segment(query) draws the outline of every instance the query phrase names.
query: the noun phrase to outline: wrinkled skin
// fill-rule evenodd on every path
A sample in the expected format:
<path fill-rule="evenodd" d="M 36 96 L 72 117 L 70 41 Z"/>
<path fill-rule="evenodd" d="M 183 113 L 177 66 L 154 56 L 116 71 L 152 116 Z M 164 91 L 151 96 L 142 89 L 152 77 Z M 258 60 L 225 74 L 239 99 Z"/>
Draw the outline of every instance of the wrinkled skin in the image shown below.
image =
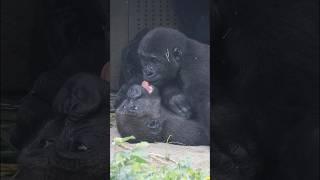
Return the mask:
<path fill-rule="evenodd" d="M 159 27 L 150 31 L 144 36 L 139 45 L 138 52 L 142 67 L 143 79 L 158 87 L 162 87 L 167 84 L 173 82 L 177 85 L 175 89 L 162 89 L 164 96 L 162 96 L 164 100 L 163 101 L 166 107 L 178 115 L 183 116 L 188 118 L 191 115 L 187 113 L 193 112 L 192 118 L 197 119 L 204 127 L 209 127 L 210 123 L 210 119 L 209 115 L 210 109 L 210 81 L 209 74 L 210 59 L 209 46 L 188 38 L 185 35 L 178 31 L 173 29 Z M 209 129 L 204 130 L 208 133 Z"/>
<path fill-rule="evenodd" d="M 46 124 L 37 135 L 33 141 L 23 149 L 18 159 L 19 167 L 19 172 L 15 178 L 16 180 L 39 179 L 58 180 L 77 179 L 81 180 L 104 179 L 107 177 L 107 156 L 106 152 L 107 148 L 107 122 L 106 93 L 107 84 L 98 77 L 88 74 L 82 73 L 74 76 L 68 80 L 60 90 L 55 99 L 55 107 L 63 107 L 54 109 L 56 113 L 52 118 L 48 119 Z M 87 93 L 82 93 L 80 98 L 76 96 L 83 90 Z M 75 106 L 78 111 L 74 111 L 70 106 Z M 88 107 L 85 111 L 81 111 L 81 107 Z M 92 101 L 86 100 L 92 96 Z M 67 91 L 71 93 L 65 96 Z"/>
<path fill-rule="evenodd" d="M 154 91 L 150 94 L 143 88 L 139 85 L 134 85 L 129 88 L 127 95 L 127 99 L 123 101 L 123 102 L 116 111 L 117 126 L 120 133 L 123 137 L 132 135 L 136 137 L 136 140 L 131 142 L 143 141 L 154 142 L 166 142 L 167 139 L 172 143 L 183 145 L 209 145 L 209 140 L 208 136 L 201 125 L 192 120 L 187 120 L 172 113 L 161 106 L 161 101 L 158 90 L 154 87 Z"/>

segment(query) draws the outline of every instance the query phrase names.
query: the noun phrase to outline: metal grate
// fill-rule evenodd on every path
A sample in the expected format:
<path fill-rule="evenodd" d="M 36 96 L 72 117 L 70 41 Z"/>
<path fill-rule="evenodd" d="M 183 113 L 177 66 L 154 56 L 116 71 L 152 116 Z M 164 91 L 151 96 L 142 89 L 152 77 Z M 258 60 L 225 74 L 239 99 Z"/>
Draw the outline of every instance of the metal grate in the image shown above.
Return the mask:
<path fill-rule="evenodd" d="M 175 13 L 173 9 L 173 0 L 129 0 L 129 40 L 132 40 L 138 32 L 145 28 L 151 28 L 161 26 L 176 28 L 177 26 L 177 19 Z"/>

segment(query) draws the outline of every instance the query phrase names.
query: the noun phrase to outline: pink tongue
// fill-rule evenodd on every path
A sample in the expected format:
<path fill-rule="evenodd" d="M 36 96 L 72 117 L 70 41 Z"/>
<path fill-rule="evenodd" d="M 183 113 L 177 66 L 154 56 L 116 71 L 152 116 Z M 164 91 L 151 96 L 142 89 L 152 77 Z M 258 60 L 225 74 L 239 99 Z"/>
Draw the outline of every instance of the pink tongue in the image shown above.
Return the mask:
<path fill-rule="evenodd" d="M 148 93 L 151 94 L 153 90 L 153 87 L 148 83 L 150 82 L 144 81 L 142 83 L 142 87 L 146 90 L 147 90 Z"/>

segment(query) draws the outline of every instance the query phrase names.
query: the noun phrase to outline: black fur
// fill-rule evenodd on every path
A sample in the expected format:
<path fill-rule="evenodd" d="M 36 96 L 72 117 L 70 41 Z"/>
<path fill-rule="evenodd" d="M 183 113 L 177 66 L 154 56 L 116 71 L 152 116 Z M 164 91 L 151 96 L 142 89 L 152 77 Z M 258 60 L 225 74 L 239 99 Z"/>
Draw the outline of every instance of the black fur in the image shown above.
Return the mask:
<path fill-rule="evenodd" d="M 155 28 L 146 34 L 141 41 L 138 50 L 142 67 L 143 76 L 144 80 L 148 81 L 155 86 L 162 88 L 161 92 L 166 95 L 162 96 L 165 107 L 166 107 L 181 116 L 188 117 L 188 113 L 192 112 L 192 118 L 198 121 L 205 129 L 205 133 L 209 134 L 210 120 L 210 69 L 210 47 L 187 37 L 177 30 L 166 28 Z M 172 90 L 172 86 L 168 86 L 171 82 L 176 89 Z"/>

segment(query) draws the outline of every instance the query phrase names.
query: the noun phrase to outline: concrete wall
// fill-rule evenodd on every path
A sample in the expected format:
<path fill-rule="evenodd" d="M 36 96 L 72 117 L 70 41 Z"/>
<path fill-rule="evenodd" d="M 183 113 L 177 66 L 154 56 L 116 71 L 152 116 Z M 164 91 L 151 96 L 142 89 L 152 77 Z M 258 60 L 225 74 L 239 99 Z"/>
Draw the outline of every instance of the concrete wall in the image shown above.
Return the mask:
<path fill-rule="evenodd" d="M 111 90 L 117 90 L 119 87 L 120 70 L 121 58 L 122 49 L 127 45 L 128 41 L 128 0 L 111 0 L 110 3 L 110 48 L 111 76 Z"/>

